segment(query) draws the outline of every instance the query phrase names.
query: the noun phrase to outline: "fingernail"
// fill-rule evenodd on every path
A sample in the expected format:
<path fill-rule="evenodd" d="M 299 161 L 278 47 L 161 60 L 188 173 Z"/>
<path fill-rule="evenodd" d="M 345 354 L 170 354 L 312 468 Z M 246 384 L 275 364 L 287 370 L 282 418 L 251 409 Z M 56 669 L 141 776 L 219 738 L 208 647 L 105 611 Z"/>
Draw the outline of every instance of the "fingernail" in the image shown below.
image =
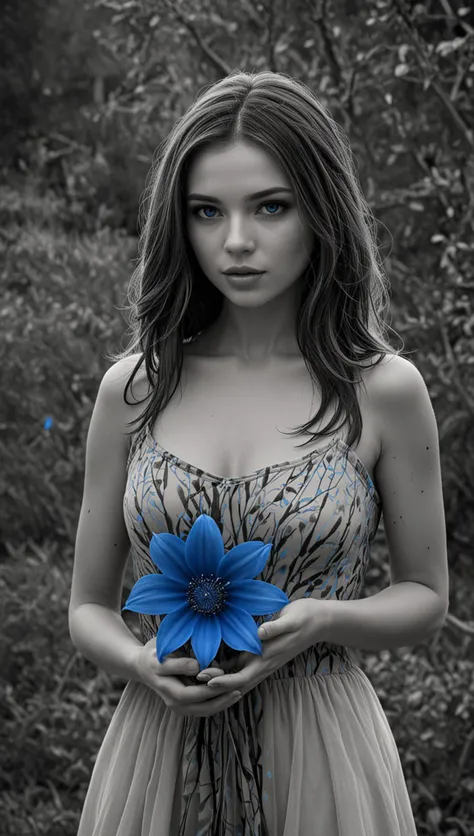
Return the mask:
<path fill-rule="evenodd" d="M 211 678 L 209 674 L 200 674 L 196 677 L 201 681 L 206 682 L 210 680 L 210 678 Z"/>

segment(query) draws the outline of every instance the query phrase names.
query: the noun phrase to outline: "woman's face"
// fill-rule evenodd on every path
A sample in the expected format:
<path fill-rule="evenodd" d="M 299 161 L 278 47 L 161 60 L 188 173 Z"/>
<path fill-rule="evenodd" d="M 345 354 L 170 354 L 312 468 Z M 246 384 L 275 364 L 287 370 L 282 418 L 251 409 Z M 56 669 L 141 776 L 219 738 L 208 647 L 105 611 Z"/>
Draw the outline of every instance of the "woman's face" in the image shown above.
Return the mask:
<path fill-rule="evenodd" d="M 271 156 L 257 146 L 239 141 L 224 148 L 205 149 L 197 154 L 190 168 L 186 186 L 186 211 L 188 236 L 200 267 L 209 280 L 233 303 L 246 306 L 260 306 L 289 290 L 303 273 L 308 265 L 314 242 L 314 235 L 306 220 L 299 217 L 294 192 L 287 176 Z M 259 279 L 247 288 L 235 288 L 223 271 L 235 265 L 246 266 L 265 272 Z M 256 198 L 253 193 L 280 187 L 270 194 Z M 203 199 L 189 199 L 192 194 L 203 195 Z"/>

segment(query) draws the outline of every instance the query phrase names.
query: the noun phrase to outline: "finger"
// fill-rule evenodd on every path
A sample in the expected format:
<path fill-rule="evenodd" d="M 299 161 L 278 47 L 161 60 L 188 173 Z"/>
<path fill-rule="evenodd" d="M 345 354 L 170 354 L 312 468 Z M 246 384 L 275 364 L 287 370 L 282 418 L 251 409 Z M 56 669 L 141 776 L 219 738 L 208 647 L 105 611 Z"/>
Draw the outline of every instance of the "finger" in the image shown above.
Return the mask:
<path fill-rule="evenodd" d="M 194 716 L 202 716 L 200 717 L 212 716 L 238 702 L 243 696 L 239 693 L 235 694 L 223 694 L 216 697 L 206 703 L 200 703 L 196 705 L 190 705 L 185 709 L 185 713 Z"/>
<path fill-rule="evenodd" d="M 197 660 L 186 657 L 173 657 L 167 656 L 162 663 L 159 663 L 159 675 L 171 675 L 186 674 L 189 676 L 196 676 L 199 672 L 199 664 Z"/>
<path fill-rule="evenodd" d="M 241 674 L 237 673 L 235 674 L 225 674 L 210 680 L 207 684 L 208 688 L 218 693 L 222 691 L 230 691 L 239 690 L 243 685 Z"/>
<path fill-rule="evenodd" d="M 196 679 L 200 681 L 208 681 L 216 677 L 224 675 L 224 671 L 222 669 L 215 667 L 210 667 L 212 668 L 207 668 L 202 671 L 197 675 Z"/>
<path fill-rule="evenodd" d="M 223 669 L 219 667 L 217 661 L 213 660 L 210 666 L 204 669 L 198 673 L 197 679 L 201 680 L 205 679 L 205 681 L 212 678 L 217 675 L 221 675 L 224 673 Z"/>
<path fill-rule="evenodd" d="M 248 688 L 249 684 L 260 677 L 262 673 L 262 661 L 260 657 L 257 657 L 253 654 L 246 654 L 251 658 L 243 667 L 232 673 L 226 673 L 222 676 L 216 677 L 208 682 L 207 686 L 210 691 L 215 691 L 216 694 L 222 691 L 242 690 L 242 688 Z M 246 658 L 241 653 L 240 663 L 246 662 Z"/>
<path fill-rule="evenodd" d="M 185 693 L 180 692 L 180 694 L 175 690 L 173 690 L 173 698 L 179 705 L 192 705 L 196 703 L 214 702 L 229 696 L 231 695 L 227 691 L 223 692 L 215 693 L 211 691 L 206 683 L 201 684 L 191 684 L 185 687 Z M 239 689 L 232 689 L 236 691 Z"/>
<path fill-rule="evenodd" d="M 215 676 L 221 675 L 225 672 L 222 667 L 219 666 L 215 659 L 214 659 L 209 666 L 197 672 L 196 678 L 200 681 L 207 681 Z"/>

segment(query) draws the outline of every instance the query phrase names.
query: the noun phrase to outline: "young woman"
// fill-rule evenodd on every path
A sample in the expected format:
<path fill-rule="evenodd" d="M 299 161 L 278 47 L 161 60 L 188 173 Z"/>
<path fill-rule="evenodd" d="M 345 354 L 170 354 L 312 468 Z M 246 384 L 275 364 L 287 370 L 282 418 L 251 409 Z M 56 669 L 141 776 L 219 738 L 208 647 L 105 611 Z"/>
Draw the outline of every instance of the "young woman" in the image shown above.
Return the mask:
<path fill-rule="evenodd" d="M 132 281 L 134 341 L 127 352 L 117 356 L 101 382 L 87 438 L 84 493 L 77 535 L 69 621 L 72 641 L 82 654 L 108 672 L 128 679 L 95 763 L 78 830 L 81 836 L 414 836 L 416 829 L 397 747 L 377 695 L 349 648 L 376 650 L 411 645 L 428 640 L 443 622 L 448 608 L 447 554 L 437 427 L 428 392 L 419 371 L 386 342 L 381 314 L 387 303 L 387 285 L 376 246 L 375 224 L 360 189 L 346 137 L 307 86 L 282 74 L 236 72 L 205 90 L 172 129 L 151 172 L 138 266 Z M 256 539 L 272 546 L 259 580 L 283 590 L 290 602 L 265 622 L 261 654 L 233 651 L 222 642 L 203 682 L 191 642 L 158 662 L 156 640 L 162 614 L 140 613 L 142 643 L 129 631 L 121 617 L 123 572 L 131 549 L 135 579 L 160 573 L 149 552 L 153 534 L 168 533 L 185 542 L 192 525 L 204 513 L 218 525 L 224 551 Z M 389 549 L 391 586 L 370 598 L 359 597 L 382 510 Z M 218 636 L 215 617 L 193 614 L 202 636 Z M 126 393 L 135 378 L 137 399 L 130 403 Z M 260 571 L 248 564 L 246 577 L 255 579 Z"/>

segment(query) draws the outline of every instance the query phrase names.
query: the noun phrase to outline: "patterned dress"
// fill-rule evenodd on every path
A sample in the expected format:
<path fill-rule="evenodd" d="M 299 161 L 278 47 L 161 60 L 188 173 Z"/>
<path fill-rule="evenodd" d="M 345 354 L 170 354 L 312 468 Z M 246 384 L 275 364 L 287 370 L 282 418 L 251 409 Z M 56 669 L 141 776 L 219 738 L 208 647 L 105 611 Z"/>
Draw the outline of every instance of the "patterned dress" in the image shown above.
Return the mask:
<path fill-rule="evenodd" d="M 127 682 L 98 754 L 82 812 L 78 836 L 416 836 L 415 824 L 397 747 L 387 719 L 373 687 L 347 647 L 318 642 L 278 670 L 229 708 L 210 717 L 184 717 L 169 709 L 158 694 L 140 682 Z M 190 465 L 162 448 L 146 427 L 133 437 L 129 455 L 123 509 L 130 540 L 135 579 L 158 570 L 148 554 L 152 533 L 170 532 L 185 540 L 192 524 L 201 513 L 210 514 L 221 530 L 225 551 L 244 541 L 257 539 L 273 545 L 263 572 L 256 578 L 279 586 L 291 601 L 307 596 L 343 600 L 359 598 L 372 544 L 382 513 L 380 497 L 363 463 L 339 436 L 296 459 L 267 466 L 245 477 L 224 478 Z M 155 637 L 161 617 L 139 615 L 143 642 Z"/>

